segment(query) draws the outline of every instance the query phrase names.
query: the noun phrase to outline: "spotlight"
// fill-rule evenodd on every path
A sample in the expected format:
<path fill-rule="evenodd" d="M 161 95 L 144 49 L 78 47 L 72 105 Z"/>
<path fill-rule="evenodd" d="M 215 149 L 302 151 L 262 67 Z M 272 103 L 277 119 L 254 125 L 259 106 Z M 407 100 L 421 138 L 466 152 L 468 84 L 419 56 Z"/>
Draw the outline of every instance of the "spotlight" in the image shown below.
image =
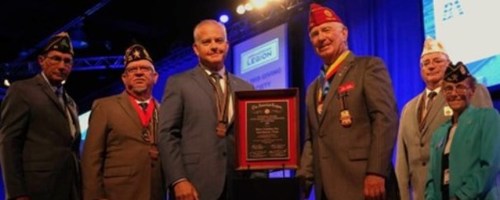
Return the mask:
<path fill-rule="evenodd" d="M 246 11 L 250 11 L 253 10 L 253 5 L 251 3 L 247 3 L 246 5 L 245 3 L 245 9 Z"/>
<path fill-rule="evenodd" d="M 246 11 L 245 6 L 244 5 L 240 5 L 236 8 L 236 12 L 241 15 L 243 15 Z"/>
<path fill-rule="evenodd" d="M 251 3 L 255 8 L 260 9 L 266 6 L 267 2 L 266 0 L 251 0 Z"/>
<path fill-rule="evenodd" d="M 226 23 L 227 23 L 229 19 L 228 15 L 224 14 L 220 16 L 219 19 L 220 22 L 225 24 Z"/>

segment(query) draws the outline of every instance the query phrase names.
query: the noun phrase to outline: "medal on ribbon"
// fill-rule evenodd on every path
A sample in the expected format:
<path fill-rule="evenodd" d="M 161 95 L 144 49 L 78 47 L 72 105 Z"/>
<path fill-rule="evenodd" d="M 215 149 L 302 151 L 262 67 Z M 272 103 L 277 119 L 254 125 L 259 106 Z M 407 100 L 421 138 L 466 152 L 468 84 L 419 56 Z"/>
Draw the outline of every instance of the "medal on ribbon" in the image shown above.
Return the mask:
<path fill-rule="evenodd" d="M 352 118 L 349 112 L 349 110 L 342 110 L 340 113 L 340 122 L 343 127 L 350 127 L 352 124 Z"/>
<path fill-rule="evenodd" d="M 216 131 L 217 136 L 221 137 L 221 138 L 225 137 L 227 131 L 227 127 L 226 123 L 222 122 L 220 122 L 217 124 Z"/>
<path fill-rule="evenodd" d="M 347 128 L 351 126 L 353 122 L 353 120 L 352 116 L 349 111 L 346 99 L 348 96 L 348 91 L 354 89 L 354 83 L 352 82 L 347 82 L 347 83 L 340 85 L 338 90 L 340 95 L 340 104 L 341 108 L 340 117 L 340 123 L 343 127 Z"/>

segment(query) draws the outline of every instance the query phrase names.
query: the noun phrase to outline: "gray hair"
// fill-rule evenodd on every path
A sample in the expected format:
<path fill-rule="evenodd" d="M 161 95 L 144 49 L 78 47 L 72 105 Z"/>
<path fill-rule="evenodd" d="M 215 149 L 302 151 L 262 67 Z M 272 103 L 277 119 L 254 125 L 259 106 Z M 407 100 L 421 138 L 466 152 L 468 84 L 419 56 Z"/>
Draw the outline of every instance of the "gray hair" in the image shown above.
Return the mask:
<path fill-rule="evenodd" d="M 199 34 L 199 28 L 205 25 L 216 25 L 223 29 L 224 34 L 224 38 L 227 42 L 227 33 L 225 25 L 215 20 L 211 19 L 206 19 L 204 20 L 203 20 L 196 25 L 193 32 L 193 37 L 195 42 L 196 42 Z"/>

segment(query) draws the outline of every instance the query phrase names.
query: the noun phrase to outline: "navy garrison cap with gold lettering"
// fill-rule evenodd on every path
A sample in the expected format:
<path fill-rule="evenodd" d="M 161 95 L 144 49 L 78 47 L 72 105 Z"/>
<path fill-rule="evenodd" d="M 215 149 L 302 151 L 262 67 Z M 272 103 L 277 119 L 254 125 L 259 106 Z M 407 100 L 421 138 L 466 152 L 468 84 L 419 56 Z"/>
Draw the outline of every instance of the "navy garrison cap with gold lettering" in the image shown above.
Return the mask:
<path fill-rule="evenodd" d="M 51 38 L 46 46 L 41 53 L 44 54 L 48 52 L 53 50 L 74 55 L 73 47 L 68 33 L 66 32 L 61 32 Z"/>
<path fill-rule="evenodd" d="M 449 66 L 446 69 L 444 77 L 444 81 L 453 83 L 457 83 L 462 81 L 466 79 L 471 76 L 466 66 L 461 62 L 459 62 L 455 65 L 454 65 L 450 62 Z"/>
<path fill-rule="evenodd" d="M 146 49 L 142 45 L 138 44 L 134 44 L 128 48 L 127 49 L 125 53 L 124 62 L 125 66 L 126 66 L 131 62 L 139 60 L 147 60 L 153 63 L 152 59 L 151 58 Z"/>

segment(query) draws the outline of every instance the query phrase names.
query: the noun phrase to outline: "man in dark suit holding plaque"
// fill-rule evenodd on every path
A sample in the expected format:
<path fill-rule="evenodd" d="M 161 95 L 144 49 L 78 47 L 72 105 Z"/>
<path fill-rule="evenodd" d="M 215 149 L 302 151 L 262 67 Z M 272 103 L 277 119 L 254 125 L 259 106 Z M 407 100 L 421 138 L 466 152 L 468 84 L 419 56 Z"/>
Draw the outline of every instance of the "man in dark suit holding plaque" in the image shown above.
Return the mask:
<path fill-rule="evenodd" d="M 309 19 L 309 36 L 315 50 L 324 62 L 319 75 L 308 88 L 306 96 L 306 134 L 300 166 L 296 176 L 303 179 L 306 185 L 314 183 L 316 199 L 340 200 L 349 199 L 353 200 L 374 199 L 394 199 L 396 182 L 391 161 L 392 150 L 395 142 L 397 130 L 397 110 L 390 77 L 382 60 L 376 57 L 359 57 L 349 50 L 347 42 L 348 30 L 339 17 L 329 8 L 313 3 L 311 7 Z"/>
<path fill-rule="evenodd" d="M 194 30 L 194 40 L 193 49 L 199 60 L 199 64 L 189 71 L 170 77 L 167 82 L 160 110 L 160 134 L 159 149 L 167 184 L 171 189 L 176 199 L 195 199 L 210 200 L 231 198 L 231 195 L 227 193 L 230 189 L 235 167 L 234 154 L 235 150 L 234 131 L 234 92 L 242 90 L 252 90 L 253 86 L 241 79 L 234 76 L 225 69 L 224 62 L 229 47 L 225 26 L 213 20 L 204 20 L 197 25 Z"/>

